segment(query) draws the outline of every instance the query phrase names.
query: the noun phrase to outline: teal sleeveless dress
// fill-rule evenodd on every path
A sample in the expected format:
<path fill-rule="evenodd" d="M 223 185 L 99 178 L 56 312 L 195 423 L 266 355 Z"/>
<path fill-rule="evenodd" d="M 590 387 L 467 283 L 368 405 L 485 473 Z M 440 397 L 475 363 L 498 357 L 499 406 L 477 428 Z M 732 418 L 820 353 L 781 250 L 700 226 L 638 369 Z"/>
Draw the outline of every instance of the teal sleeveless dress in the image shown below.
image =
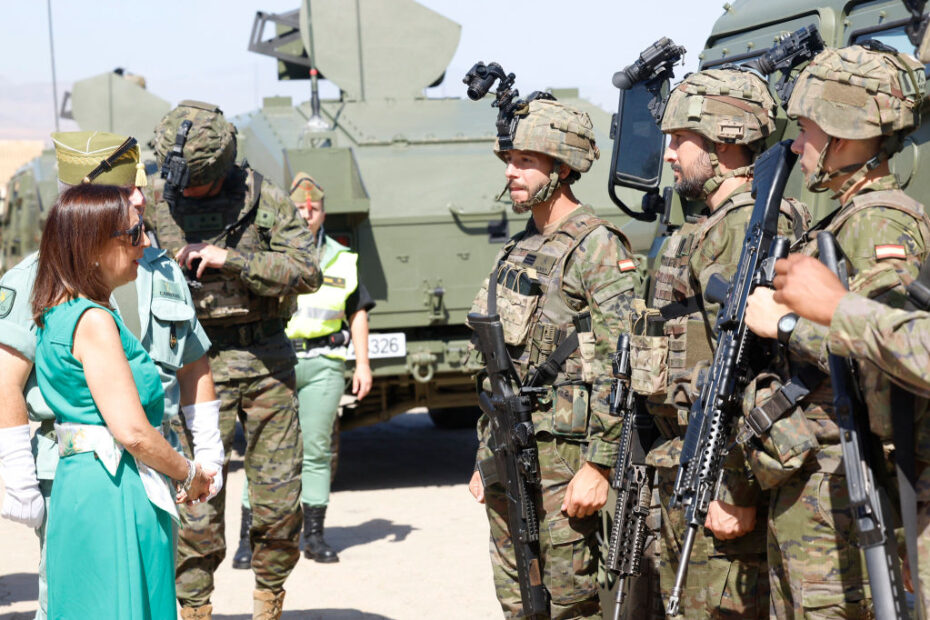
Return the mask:
<path fill-rule="evenodd" d="M 63 457 L 59 462 L 50 499 L 47 532 L 48 615 L 49 619 L 83 618 L 149 620 L 176 617 L 174 547 L 174 524 L 170 515 L 149 502 L 132 455 L 124 450 L 115 475 L 111 476 L 92 451 Z M 104 308 L 86 299 L 76 299 L 51 308 L 45 315 L 45 327 L 39 330 L 35 361 L 38 385 L 57 422 L 106 425 L 90 394 L 82 364 L 72 356 L 73 335 L 79 318 L 90 308 Z M 114 317 L 148 422 L 159 429 L 164 409 L 163 391 L 157 367 L 116 313 L 107 310 Z"/>

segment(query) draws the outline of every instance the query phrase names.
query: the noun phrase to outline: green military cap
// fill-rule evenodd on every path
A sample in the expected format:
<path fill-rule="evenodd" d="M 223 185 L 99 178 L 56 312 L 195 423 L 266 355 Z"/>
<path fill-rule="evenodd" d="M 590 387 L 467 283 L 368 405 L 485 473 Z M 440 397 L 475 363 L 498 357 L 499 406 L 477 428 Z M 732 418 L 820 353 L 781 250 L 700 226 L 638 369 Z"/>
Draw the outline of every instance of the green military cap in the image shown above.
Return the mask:
<path fill-rule="evenodd" d="M 308 199 L 313 202 L 318 202 L 323 200 L 325 193 L 322 187 L 309 175 L 303 172 L 299 172 L 295 177 L 291 185 L 290 195 L 292 200 L 295 204 L 304 204 Z"/>
<path fill-rule="evenodd" d="M 69 185 L 88 183 L 114 185 L 126 187 L 133 186 L 143 187 L 147 184 L 144 165 L 140 160 L 140 149 L 135 138 L 100 131 L 80 131 L 78 132 L 57 132 L 50 135 L 55 146 L 59 181 Z"/>

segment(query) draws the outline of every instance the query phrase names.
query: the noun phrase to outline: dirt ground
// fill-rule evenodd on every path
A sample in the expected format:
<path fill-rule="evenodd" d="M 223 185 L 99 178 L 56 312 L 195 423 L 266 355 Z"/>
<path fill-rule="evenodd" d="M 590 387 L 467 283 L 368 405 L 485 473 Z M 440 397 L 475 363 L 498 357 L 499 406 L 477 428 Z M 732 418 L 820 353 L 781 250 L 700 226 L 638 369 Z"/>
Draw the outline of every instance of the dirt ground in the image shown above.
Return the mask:
<path fill-rule="evenodd" d="M 327 518 L 327 538 L 340 555 L 340 563 L 324 565 L 302 558 L 287 581 L 284 619 L 357 620 L 406 620 L 434 618 L 470 620 L 502 617 L 494 594 L 488 555 L 488 528 L 483 509 L 470 496 L 465 485 L 472 471 L 476 442 L 474 430 L 441 430 L 434 427 L 424 412 L 410 412 L 385 423 L 343 433 L 340 461 Z M 38 550 L 37 537 L 23 526 L 0 519 L 0 619 L 32 619 L 36 607 Z M 252 571 L 232 570 L 230 562 L 237 542 L 240 514 L 238 503 L 244 479 L 241 457 L 234 452 L 228 485 L 226 526 L 231 549 L 217 574 L 213 601 L 216 620 L 251 619 Z"/>

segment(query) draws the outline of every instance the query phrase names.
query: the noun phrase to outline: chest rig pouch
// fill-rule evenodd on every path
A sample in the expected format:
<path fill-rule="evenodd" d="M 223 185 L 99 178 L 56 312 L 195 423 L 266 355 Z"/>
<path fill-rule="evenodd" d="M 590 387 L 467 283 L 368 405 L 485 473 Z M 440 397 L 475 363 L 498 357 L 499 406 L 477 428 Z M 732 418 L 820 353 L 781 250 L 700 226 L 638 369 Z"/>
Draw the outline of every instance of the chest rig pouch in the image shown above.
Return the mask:
<path fill-rule="evenodd" d="M 164 204 L 156 215 L 160 241 L 174 255 L 186 244 L 204 242 L 223 248 L 233 248 L 246 253 L 270 250 L 270 228 L 275 220 L 273 212 L 264 212 L 260 204 L 261 175 L 253 171 L 235 168 L 220 194 L 214 197 L 194 200 L 180 197 L 173 210 Z M 223 273 L 220 269 L 207 269 L 199 280 L 189 280 L 191 294 L 198 318 L 203 324 L 216 326 L 242 324 L 279 316 L 280 299 L 255 295 L 239 277 Z"/>

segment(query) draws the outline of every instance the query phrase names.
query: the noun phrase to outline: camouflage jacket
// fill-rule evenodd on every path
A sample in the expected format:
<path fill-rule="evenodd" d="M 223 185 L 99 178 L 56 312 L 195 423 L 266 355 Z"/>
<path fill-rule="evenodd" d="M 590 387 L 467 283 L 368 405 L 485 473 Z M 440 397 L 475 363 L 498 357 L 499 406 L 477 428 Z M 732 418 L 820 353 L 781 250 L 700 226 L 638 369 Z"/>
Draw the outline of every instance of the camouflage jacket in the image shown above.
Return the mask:
<path fill-rule="evenodd" d="M 872 183 L 840 208 L 824 228 L 832 232 L 848 260 L 851 274 L 850 290 L 866 297 L 875 298 L 892 307 L 901 307 L 906 301 L 905 284 L 917 276 L 920 265 L 930 252 L 930 222 L 921 205 L 899 190 L 893 177 L 887 176 Z M 871 430 L 880 438 L 888 441 L 892 435 L 890 409 L 890 379 L 871 361 L 861 361 L 860 366 L 860 387 L 869 410 Z M 822 370 L 827 371 L 828 329 L 801 318 L 788 341 L 791 362 L 801 361 L 818 364 Z M 839 442 L 838 430 L 832 416 L 832 391 L 828 379 L 808 396 L 804 412 L 821 444 L 835 444 Z M 798 251 L 817 257 L 816 238 L 808 233 L 799 243 Z M 918 398 L 916 416 L 927 410 L 928 401 Z"/>
<path fill-rule="evenodd" d="M 850 357 L 873 364 L 887 374 L 899 385 L 925 399 L 930 398 L 930 314 L 924 311 L 908 311 L 890 308 L 879 302 L 850 292 L 843 298 L 835 311 L 827 336 L 827 344 L 831 353 L 845 357 Z M 917 451 L 926 463 L 930 454 L 930 430 L 927 423 L 917 424 Z"/>
<path fill-rule="evenodd" d="M 264 375 L 294 366 L 297 357 L 283 331 L 296 295 L 313 292 L 319 288 L 322 278 L 313 235 L 286 194 L 267 180 L 262 183 L 256 212 L 248 216 L 240 230 L 217 240 L 224 228 L 246 215 L 255 205 L 254 171 L 234 166 L 217 197 L 199 199 L 181 198 L 173 211 L 165 201 L 157 202 L 150 218 L 159 243 L 175 256 L 187 243 L 213 243 L 229 252 L 222 269 L 208 269 L 199 282 L 192 283 L 191 292 L 198 317 L 213 343 L 210 354 L 214 380 L 218 382 Z"/>
<path fill-rule="evenodd" d="M 668 239 L 656 275 L 652 307 L 659 309 L 673 303 L 684 303 L 693 298 L 700 308 L 691 314 L 664 322 L 664 336 L 634 336 L 634 343 L 652 349 L 634 352 L 637 378 L 652 382 L 650 386 L 634 385 L 639 392 L 644 386 L 653 391 L 648 393 L 647 408 L 656 416 L 665 436 L 672 438 L 650 452 L 646 461 L 655 466 L 673 468 L 678 466 L 682 439 L 687 424 L 688 414 L 697 391 L 693 384 L 699 371 L 708 366 L 716 347 L 715 326 L 719 305 L 705 300 L 702 295 L 711 276 L 717 272 L 729 280 L 736 270 L 754 202 L 748 182 L 739 187 L 711 213 L 685 224 Z M 732 462 L 726 471 L 729 482 L 720 486 L 720 500 L 737 505 L 754 505 L 758 497 L 758 488 L 745 476 L 746 468 L 740 463 Z M 781 205 L 782 216 L 779 220 L 779 234 L 791 239 L 796 238 L 809 224 L 810 216 L 804 204 L 786 200 Z M 644 328 L 634 323 L 634 334 Z"/>
<path fill-rule="evenodd" d="M 580 206 L 569 214 L 546 235 L 538 231 L 531 217 L 525 230 L 511 239 L 496 257 L 494 273 L 498 278 L 497 300 L 511 355 L 522 379 L 550 353 L 573 329 L 572 316 L 588 311 L 591 315 L 592 332 L 579 333 L 580 346 L 564 364 L 554 382 L 550 398 L 540 398 L 540 407 L 533 415 L 536 431 L 588 443 L 585 455 L 586 461 L 610 467 L 616 459 L 620 428 L 618 420 L 609 415 L 609 396 L 611 385 L 610 358 L 620 332 L 626 330 L 631 301 L 641 282 L 628 242 L 620 231 L 607 222 L 596 217 L 589 206 Z M 486 313 L 489 278 L 486 279 L 472 307 L 473 312 Z M 479 458 L 485 450 L 488 433 L 486 415 L 479 422 Z M 527 278 L 530 285 L 541 289 L 526 295 L 513 294 L 510 289 L 518 289 Z"/>

